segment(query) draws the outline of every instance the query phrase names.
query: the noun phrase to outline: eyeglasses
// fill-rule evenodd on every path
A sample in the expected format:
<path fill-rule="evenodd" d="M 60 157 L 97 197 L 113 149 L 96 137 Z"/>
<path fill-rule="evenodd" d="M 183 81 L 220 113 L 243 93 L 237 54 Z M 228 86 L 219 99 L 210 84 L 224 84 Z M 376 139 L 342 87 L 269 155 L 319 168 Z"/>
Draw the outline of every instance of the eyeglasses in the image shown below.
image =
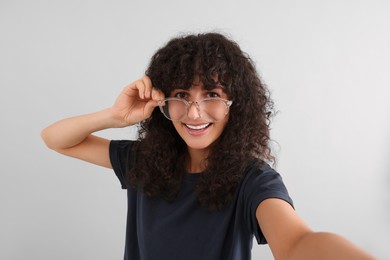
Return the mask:
<path fill-rule="evenodd" d="M 216 98 L 212 97 L 203 99 L 198 101 L 188 101 L 184 99 L 177 98 L 171 97 L 173 98 L 167 98 L 163 100 L 157 101 L 161 111 L 167 119 L 174 121 L 180 121 L 187 117 L 190 107 L 193 103 L 197 109 L 200 118 L 204 119 L 208 122 L 216 122 L 221 120 L 228 114 L 230 106 L 232 105 L 233 101 L 227 100 L 220 98 Z"/>

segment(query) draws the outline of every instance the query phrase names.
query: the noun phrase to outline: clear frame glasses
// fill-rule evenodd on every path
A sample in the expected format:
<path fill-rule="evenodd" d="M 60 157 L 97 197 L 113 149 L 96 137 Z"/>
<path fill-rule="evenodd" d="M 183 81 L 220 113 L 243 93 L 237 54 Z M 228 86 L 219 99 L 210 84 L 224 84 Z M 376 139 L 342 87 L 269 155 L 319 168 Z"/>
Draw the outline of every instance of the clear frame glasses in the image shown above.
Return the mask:
<path fill-rule="evenodd" d="M 220 121 L 228 114 L 230 106 L 232 105 L 233 101 L 215 97 L 205 98 L 201 100 L 197 101 L 188 101 L 184 99 L 172 97 L 173 98 L 167 98 L 163 100 L 158 101 L 158 103 L 160 110 L 164 115 L 168 119 L 172 121 L 180 121 L 186 118 L 188 114 L 191 105 L 194 105 L 197 109 L 200 118 L 210 123 Z"/>

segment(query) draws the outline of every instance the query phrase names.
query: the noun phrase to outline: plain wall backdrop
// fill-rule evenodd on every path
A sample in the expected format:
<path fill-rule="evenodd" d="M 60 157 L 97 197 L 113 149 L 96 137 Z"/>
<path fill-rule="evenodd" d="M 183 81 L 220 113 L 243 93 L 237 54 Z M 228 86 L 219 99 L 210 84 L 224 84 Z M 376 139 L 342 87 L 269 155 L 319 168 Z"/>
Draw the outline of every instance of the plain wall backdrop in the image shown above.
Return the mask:
<path fill-rule="evenodd" d="M 272 123 L 272 137 L 278 161 L 276 168 L 282 175 L 296 206 L 296 210 L 313 229 L 338 233 L 375 255 L 380 259 L 390 259 L 388 244 L 390 238 L 390 82 L 390 2 L 385 0 L 298 0 L 182 1 L 126 1 L 74 0 L 54 1 L 0 0 L 0 90 L 1 149 L 0 214 L 0 259 L 103 259 L 122 259 L 125 239 L 126 195 L 112 171 L 59 155 L 46 148 L 40 137 L 40 131 L 48 125 L 62 118 L 101 110 L 111 105 L 124 86 L 142 76 L 152 54 L 172 37 L 187 32 L 218 31 L 232 37 L 252 57 L 263 79 L 270 89 L 278 112 Z M 103 131 L 97 134 L 113 139 L 135 138 L 135 128 L 130 128 Z M 254 243 L 253 259 L 272 259 L 269 248 Z"/>

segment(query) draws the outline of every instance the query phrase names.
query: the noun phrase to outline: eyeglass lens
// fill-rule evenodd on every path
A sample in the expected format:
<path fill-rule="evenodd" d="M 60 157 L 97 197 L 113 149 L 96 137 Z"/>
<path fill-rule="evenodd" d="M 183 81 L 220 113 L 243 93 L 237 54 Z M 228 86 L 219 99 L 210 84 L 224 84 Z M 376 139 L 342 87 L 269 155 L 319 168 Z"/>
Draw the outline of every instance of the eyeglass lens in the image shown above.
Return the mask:
<path fill-rule="evenodd" d="M 223 100 L 215 99 L 210 99 L 208 100 L 203 100 L 198 102 L 200 115 L 199 116 L 203 119 L 210 122 L 214 122 L 222 120 L 226 115 L 228 111 L 228 108 L 226 104 Z M 169 119 L 174 121 L 178 121 L 182 120 L 187 116 L 188 110 L 187 106 L 185 102 L 180 100 L 166 100 L 161 104 L 162 110 L 165 116 Z M 188 106 L 198 106 L 194 103 Z"/>

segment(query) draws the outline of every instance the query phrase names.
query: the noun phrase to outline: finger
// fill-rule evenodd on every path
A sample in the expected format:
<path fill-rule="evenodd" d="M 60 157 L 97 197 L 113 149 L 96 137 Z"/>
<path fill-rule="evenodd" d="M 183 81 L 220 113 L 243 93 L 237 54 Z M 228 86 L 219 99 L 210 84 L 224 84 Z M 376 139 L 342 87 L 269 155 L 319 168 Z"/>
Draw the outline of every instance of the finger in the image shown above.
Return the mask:
<path fill-rule="evenodd" d="M 164 93 L 160 90 L 155 88 L 152 88 L 152 92 L 151 96 L 152 100 L 156 100 L 156 101 L 164 99 L 165 97 Z"/>
<path fill-rule="evenodd" d="M 145 99 L 146 98 L 151 98 L 152 94 L 152 83 L 151 79 L 147 76 L 145 76 L 141 78 L 142 81 L 145 87 L 144 92 Z"/>
<path fill-rule="evenodd" d="M 130 94 L 132 91 L 133 93 L 135 89 L 136 91 L 135 86 L 135 82 L 133 82 L 127 85 L 122 89 L 121 93 L 126 94 Z"/>
<path fill-rule="evenodd" d="M 135 83 L 136 88 L 138 89 L 139 96 L 142 100 L 143 99 L 145 98 L 145 86 L 143 81 L 141 80 L 137 80 Z"/>
<path fill-rule="evenodd" d="M 156 107 L 158 106 L 158 102 L 154 100 L 149 100 L 146 104 L 144 108 L 144 114 L 145 118 L 151 117 L 150 116 L 155 108 Z"/>
<path fill-rule="evenodd" d="M 138 95 L 138 90 L 135 85 L 135 82 L 133 82 L 124 87 L 118 96 L 116 100 L 117 102 L 122 99 L 126 97 L 134 97 L 134 95 Z"/>

